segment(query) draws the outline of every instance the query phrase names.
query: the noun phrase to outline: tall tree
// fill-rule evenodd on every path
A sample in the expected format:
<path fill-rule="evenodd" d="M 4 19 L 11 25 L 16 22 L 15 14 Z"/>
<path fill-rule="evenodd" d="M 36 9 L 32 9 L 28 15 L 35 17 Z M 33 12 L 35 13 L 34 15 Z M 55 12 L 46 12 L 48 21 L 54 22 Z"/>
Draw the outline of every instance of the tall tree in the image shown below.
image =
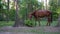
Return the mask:
<path fill-rule="evenodd" d="M 9 4 L 10 0 L 7 0 L 7 11 L 8 13 L 6 19 L 7 17 L 7 23 L 9 20 Z"/>
<path fill-rule="evenodd" d="M 47 9 L 47 0 L 46 1 L 46 11 Z"/>
<path fill-rule="evenodd" d="M 24 24 L 22 19 L 20 18 L 19 17 L 18 5 L 18 0 L 14 0 L 15 6 L 16 7 L 15 10 L 16 10 L 15 13 L 16 17 L 15 15 L 15 22 L 14 27 L 24 26 L 22 25 Z"/>
<path fill-rule="evenodd" d="M 33 7 L 32 0 L 26 0 L 27 6 L 26 17 L 27 20 L 28 11 L 29 12 L 33 11 Z"/>

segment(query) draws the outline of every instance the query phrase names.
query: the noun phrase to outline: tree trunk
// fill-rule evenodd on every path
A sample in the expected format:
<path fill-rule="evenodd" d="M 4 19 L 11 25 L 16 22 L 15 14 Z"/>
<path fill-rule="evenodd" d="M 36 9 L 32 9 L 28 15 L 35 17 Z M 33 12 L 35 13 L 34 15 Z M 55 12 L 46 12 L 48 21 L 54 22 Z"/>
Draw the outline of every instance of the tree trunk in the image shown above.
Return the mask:
<path fill-rule="evenodd" d="M 27 0 L 26 3 L 27 1 L 27 7 L 26 16 L 26 20 L 28 17 L 28 13 L 33 11 L 33 6 L 31 0 Z"/>
<path fill-rule="evenodd" d="M 8 5 L 7 10 L 7 17 L 6 18 L 8 23 L 9 19 L 9 2 L 11 1 L 7 0 L 8 1 L 7 4 L 8 4 L 7 7 Z"/>
<path fill-rule="evenodd" d="M 14 0 L 15 5 L 16 9 L 15 14 L 16 15 L 15 18 L 15 23 L 13 27 L 17 27 L 22 26 L 24 25 L 24 21 L 20 18 L 19 17 L 18 6 L 18 0 Z"/>
<path fill-rule="evenodd" d="M 46 1 L 46 11 L 47 9 L 47 0 Z"/>

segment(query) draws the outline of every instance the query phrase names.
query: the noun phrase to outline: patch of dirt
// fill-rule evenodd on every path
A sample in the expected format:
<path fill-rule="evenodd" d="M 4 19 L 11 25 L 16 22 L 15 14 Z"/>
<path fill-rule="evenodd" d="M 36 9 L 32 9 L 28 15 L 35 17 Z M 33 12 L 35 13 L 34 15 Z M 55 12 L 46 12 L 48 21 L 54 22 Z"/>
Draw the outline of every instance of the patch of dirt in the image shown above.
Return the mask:
<path fill-rule="evenodd" d="M 60 27 L 53 27 L 49 26 L 39 27 L 14 27 L 8 26 L 6 27 L 1 27 L 0 30 L 0 34 L 5 34 L 5 33 L 8 34 L 8 33 L 11 34 L 19 34 L 19 33 L 22 34 L 29 34 L 27 33 L 32 34 L 43 32 L 60 32 Z M 2 33 L 3 31 L 4 33 Z M 17 32 L 18 32 L 18 33 L 17 33 Z"/>

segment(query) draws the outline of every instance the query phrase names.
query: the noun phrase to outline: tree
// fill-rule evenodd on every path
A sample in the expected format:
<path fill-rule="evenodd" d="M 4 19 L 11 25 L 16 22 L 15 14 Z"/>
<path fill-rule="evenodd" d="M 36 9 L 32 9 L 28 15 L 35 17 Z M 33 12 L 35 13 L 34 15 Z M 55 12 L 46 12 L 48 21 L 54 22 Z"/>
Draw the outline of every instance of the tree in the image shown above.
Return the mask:
<path fill-rule="evenodd" d="M 47 9 L 47 0 L 46 1 L 46 11 Z"/>
<path fill-rule="evenodd" d="M 9 19 L 9 4 L 10 0 L 7 0 L 7 5 L 8 3 L 7 7 L 7 11 L 8 13 L 6 18 L 8 23 Z"/>
<path fill-rule="evenodd" d="M 5 12 L 5 8 L 3 7 L 6 7 L 5 2 L 5 1 L 0 0 L 0 14 L 1 20 L 0 18 L 1 21 L 6 19 L 4 19 Z"/>
<path fill-rule="evenodd" d="M 15 18 L 15 22 L 14 27 L 23 26 L 23 22 L 21 18 L 19 18 L 19 14 L 18 7 L 18 0 L 14 0 L 15 5 L 16 9 L 15 14 L 16 15 Z"/>

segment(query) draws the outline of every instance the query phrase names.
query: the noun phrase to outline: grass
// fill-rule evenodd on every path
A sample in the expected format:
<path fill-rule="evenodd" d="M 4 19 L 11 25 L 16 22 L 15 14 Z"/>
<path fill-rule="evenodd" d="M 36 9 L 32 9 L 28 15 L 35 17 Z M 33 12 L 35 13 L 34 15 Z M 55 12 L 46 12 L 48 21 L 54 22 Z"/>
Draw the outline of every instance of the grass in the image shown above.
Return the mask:
<path fill-rule="evenodd" d="M 10 26 L 14 25 L 14 21 L 8 21 L 10 22 L 4 21 L 0 21 L 0 27 L 6 26 Z M 44 26 L 48 23 L 46 21 L 42 21 L 40 22 L 41 26 Z M 53 21 L 51 24 L 51 26 L 56 26 L 58 22 L 57 21 Z M 39 24 L 37 21 L 37 26 Z"/>
<path fill-rule="evenodd" d="M 51 24 L 51 26 L 56 26 L 58 22 L 59 21 L 53 21 Z M 42 21 L 40 22 L 42 26 L 43 26 L 47 24 L 47 21 Z"/>
<path fill-rule="evenodd" d="M 0 28 L 0 32 L 21 32 L 30 33 L 41 34 L 60 34 L 60 32 L 44 32 L 44 31 L 43 27 L 39 30 L 37 29 L 30 29 L 24 30 L 22 31 L 21 29 L 17 29 L 7 30 L 2 30 L 4 29 L 1 30 Z M 5 21 L 0 21 L 0 27 L 6 26 L 10 26 L 14 25 L 14 21 L 9 21 L 8 23 Z M 51 26 L 56 26 L 57 25 L 57 21 L 53 21 L 51 24 Z M 41 21 L 41 26 L 44 26 L 46 25 L 46 21 Z"/>
<path fill-rule="evenodd" d="M 10 22 L 4 21 L 0 21 L 0 27 L 7 26 L 12 26 L 14 23 L 14 21 L 8 21 Z"/>

